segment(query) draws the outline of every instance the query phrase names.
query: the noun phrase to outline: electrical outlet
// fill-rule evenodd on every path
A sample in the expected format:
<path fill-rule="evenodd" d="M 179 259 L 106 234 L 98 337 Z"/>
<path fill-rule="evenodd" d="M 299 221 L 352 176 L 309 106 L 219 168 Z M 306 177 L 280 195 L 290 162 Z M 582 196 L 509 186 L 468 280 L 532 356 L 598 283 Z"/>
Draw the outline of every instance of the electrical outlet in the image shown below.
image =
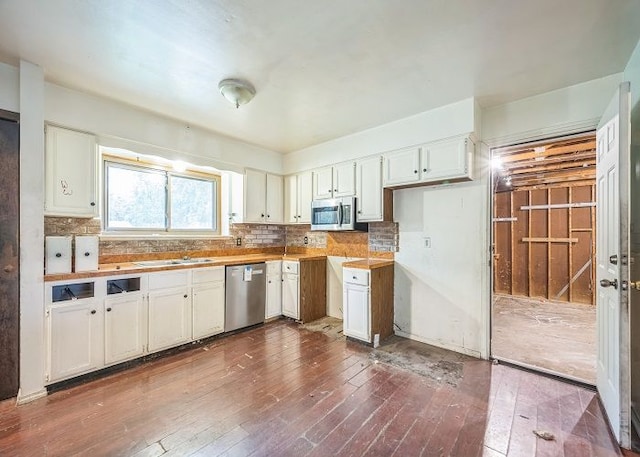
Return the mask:
<path fill-rule="evenodd" d="M 239 237 L 237 237 L 236 240 L 236 246 L 241 246 L 242 244 L 242 239 Z"/>
<path fill-rule="evenodd" d="M 430 237 L 425 237 L 424 240 L 424 247 L 427 248 L 431 248 L 431 241 Z"/>
<path fill-rule="evenodd" d="M 308 237 L 306 235 L 303 239 L 304 244 L 307 245 L 308 245 L 309 241 Z"/>

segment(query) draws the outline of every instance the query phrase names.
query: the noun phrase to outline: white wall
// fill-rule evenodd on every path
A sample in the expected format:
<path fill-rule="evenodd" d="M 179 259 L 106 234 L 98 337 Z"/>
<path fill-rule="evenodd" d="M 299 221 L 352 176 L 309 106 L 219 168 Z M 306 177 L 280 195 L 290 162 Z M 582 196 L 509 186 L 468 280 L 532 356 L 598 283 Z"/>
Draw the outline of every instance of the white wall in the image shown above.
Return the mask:
<path fill-rule="evenodd" d="M 20 108 L 19 91 L 20 84 L 19 79 L 19 72 L 17 68 L 0 62 L 0 109 L 6 110 L 6 111 L 19 112 Z"/>
<path fill-rule="evenodd" d="M 44 385 L 44 292 L 43 274 L 44 268 L 44 204 L 44 75 L 41 68 L 28 62 L 21 62 L 19 95 L 20 105 L 20 307 L 21 311 L 20 328 L 20 388 L 18 396 L 18 402 L 27 401 L 45 394 Z"/>
<path fill-rule="evenodd" d="M 478 119 L 479 108 L 474 98 L 469 98 L 464 100 L 390 123 L 307 148 L 289 153 L 284 156 L 283 167 L 285 174 L 291 173 L 385 152 L 400 148 L 429 142 L 471 132 L 478 132 L 479 118 Z"/>
<path fill-rule="evenodd" d="M 123 104 L 109 99 L 76 91 L 46 82 L 45 91 L 45 121 L 97 134 L 101 145 L 133 149 L 137 152 L 158 155 L 171 159 L 179 159 L 199 165 L 207 165 L 240 172 L 246 166 L 280 174 L 282 170 L 282 157 L 279 153 L 220 135 L 207 130 Z"/>
<path fill-rule="evenodd" d="M 588 130 L 595 128 L 614 91 L 622 80 L 622 74 L 618 73 L 605 77 L 505 104 L 485 109 L 482 114 L 482 140 L 491 146 L 499 146 Z"/>

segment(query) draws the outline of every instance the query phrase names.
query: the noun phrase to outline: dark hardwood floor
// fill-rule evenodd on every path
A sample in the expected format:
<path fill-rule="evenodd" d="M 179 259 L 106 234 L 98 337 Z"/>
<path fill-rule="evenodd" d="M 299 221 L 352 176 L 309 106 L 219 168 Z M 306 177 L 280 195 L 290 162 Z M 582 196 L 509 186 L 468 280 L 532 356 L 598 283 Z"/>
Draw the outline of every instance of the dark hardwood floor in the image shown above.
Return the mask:
<path fill-rule="evenodd" d="M 580 387 L 512 368 L 453 354 L 433 366 L 443 370 L 460 363 L 461 369 L 457 377 L 434 378 L 377 359 L 373 350 L 357 343 L 300 328 L 297 324 L 282 320 L 176 354 L 66 390 L 17 408 L 11 400 L 0 403 L 0 456 L 70 456 L 74 455 L 199 456 L 483 456 L 621 456 L 608 430 L 595 393 Z M 549 442 L 535 436 L 533 430 L 549 431 L 555 438 Z"/>

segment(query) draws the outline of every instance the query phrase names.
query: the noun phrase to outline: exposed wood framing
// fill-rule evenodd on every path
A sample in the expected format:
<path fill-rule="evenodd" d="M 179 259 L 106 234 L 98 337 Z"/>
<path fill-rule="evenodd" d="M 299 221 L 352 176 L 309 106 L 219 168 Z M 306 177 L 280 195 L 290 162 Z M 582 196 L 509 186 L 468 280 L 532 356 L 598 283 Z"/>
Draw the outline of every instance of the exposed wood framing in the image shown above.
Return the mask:
<path fill-rule="evenodd" d="M 493 150 L 493 159 L 498 158 L 501 166 L 494 174 L 494 251 L 495 267 L 494 290 L 500 293 L 590 304 L 594 304 L 595 206 L 595 134 L 589 133 L 557 140 L 521 145 Z"/>

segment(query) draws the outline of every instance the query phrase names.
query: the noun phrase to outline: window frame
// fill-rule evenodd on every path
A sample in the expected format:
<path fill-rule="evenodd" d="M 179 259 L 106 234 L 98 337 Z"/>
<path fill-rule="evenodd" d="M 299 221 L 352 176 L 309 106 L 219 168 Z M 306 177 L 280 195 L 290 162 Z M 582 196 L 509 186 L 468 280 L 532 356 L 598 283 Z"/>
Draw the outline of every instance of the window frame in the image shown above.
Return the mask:
<path fill-rule="evenodd" d="M 142 236 L 146 235 L 156 237 L 187 236 L 221 236 L 221 174 L 211 173 L 193 169 L 187 163 L 185 171 L 176 171 L 172 166 L 158 163 L 138 157 L 132 159 L 111 154 L 103 153 L 101 159 L 102 182 L 101 189 L 103 194 L 102 231 L 104 235 L 128 236 Z M 165 178 L 165 195 L 164 228 L 109 227 L 108 174 L 109 166 L 162 174 Z M 212 214 L 214 229 L 175 229 L 171 227 L 171 176 L 191 179 L 213 183 L 212 194 L 212 201 L 215 209 Z"/>

